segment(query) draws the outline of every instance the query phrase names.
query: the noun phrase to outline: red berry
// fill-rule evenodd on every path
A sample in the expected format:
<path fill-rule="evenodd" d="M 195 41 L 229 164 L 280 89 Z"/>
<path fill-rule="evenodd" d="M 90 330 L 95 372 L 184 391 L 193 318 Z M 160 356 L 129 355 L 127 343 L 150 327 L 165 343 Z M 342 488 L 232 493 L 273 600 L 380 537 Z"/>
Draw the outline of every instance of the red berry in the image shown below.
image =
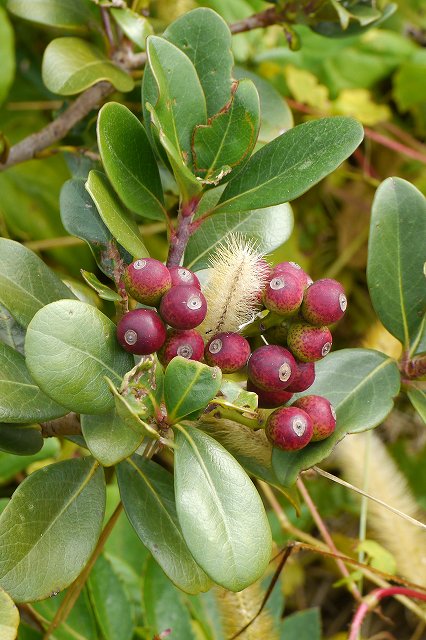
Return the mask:
<path fill-rule="evenodd" d="M 252 380 L 247 380 L 247 389 L 248 391 L 256 393 L 258 397 L 258 408 L 275 408 L 281 406 L 285 404 L 292 398 L 293 394 L 287 391 L 266 391 L 259 388 L 250 381 Z"/>
<path fill-rule="evenodd" d="M 297 362 L 296 376 L 293 382 L 286 388 L 293 393 L 298 393 L 307 390 L 313 383 L 315 379 L 315 366 L 313 362 Z"/>
<path fill-rule="evenodd" d="M 201 290 L 201 286 L 199 280 L 195 274 L 191 271 L 183 267 L 177 266 L 169 267 L 169 270 L 171 278 L 172 286 L 187 285 L 197 286 L 196 287 Z"/>
<path fill-rule="evenodd" d="M 290 326 L 287 338 L 287 344 L 291 351 L 297 359 L 303 362 L 314 362 L 323 358 L 330 352 L 332 344 L 332 337 L 328 327 L 315 327 L 307 324 L 297 323 Z"/>
<path fill-rule="evenodd" d="M 127 292 L 136 300 L 146 305 L 155 306 L 160 302 L 161 298 L 171 287 L 171 277 L 169 271 L 165 265 L 156 259 L 150 258 L 144 258 L 138 260 L 127 266 L 123 278 Z"/>
<path fill-rule="evenodd" d="M 117 326 L 117 338 L 122 347 L 128 352 L 139 355 L 147 355 L 155 352 L 162 346 L 166 338 L 166 329 L 161 319 L 156 311 L 145 309 L 136 309 L 125 314 L 119 322 Z"/>
<path fill-rule="evenodd" d="M 316 325 L 326 325 L 334 323 L 341 319 L 346 310 L 347 304 L 347 300 L 343 286 L 338 281 L 331 279 L 322 279 L 313 283 L 305 292 L 301 309 L 303 317 L 310 323 Z"/>
<path fill-rule="evenodd" d="M 291 353 L 283 347 L 276 345 L 265 345 L 255 350 L 251 355 L 248 361 L 248 377 L 256 386 L 267 391 L 283 391 L 290 385 L 294 378 L 296 367 L 296 363 Z"/>
<path fill-rule="evenodd" d="M 299 278 L 303 284 L 305 288 L 312 284 L 312 280 L 310 276 L 306 273 L 298 263 L 289 261 L 291 262 L 283 262 L 276 265 L 273 270 L 273 276 L 277 276 L 281 273 L 290 273 Z"/>
<path fill-rule="evenodd" d="M 250 346 L 247 340 L 242 336 L 237 333 L 224 333 L 219 333 L 212 337 L 205 347 L 204 355 L 206 363 L 212 366 L 217 366 L 225 373 L 232 373 L 240 369 L 245 366 L 250 355 Z"/>
<path fill-rule="evenodd" d="M 265 287 L 263 295 L 263 301 L 266 308 L 279 314 L 285 316 L 293 315 L 299 308 L 302 302 L 304 293 L 304 285 L 300 277 L 289 272 L 280 272 L 274 274 Z"/>
<path fill-rule="evenodd" d="M 336 424 L 336 413 L 331 403 L 325 397 L 314 395 L 309 395 L 298 399 L 292 406 L 302 409 L 310 416 L 313 424 L 313 432 L 312 441 L 319 441 L 324 439 L 331 435 L 334 432 Z"/>
<path fill-rule="evenodd" d="M 273 445 L 281 449 L 290 451 L 300 449 L 306 446 L 312 438 L 313 430 L 313 425 L 310 417 L 303 409 L 292 406 L 278 409 L 271 414 L 268 419 L 265 430 L 267 437 Z"/>
<path fill-rule="evenodd" d="M 194 329 L 180 331 L 175 329 L 169 329 L 167 332 L 167 337 L 164 344 L 157 354 L 161 363 L 165 366 L 176 356 L 181 356 L 192 360 L 201 361 L 204 351 L 204 342 L 202 336 Z"/>
<path fill-rule="evenodd" d="M 204 296 L 200 290 L 196 287 L 191 285 L 179 285 L 169 290 L 163 297 L 161 301 L 159 311 L 161 316 L 165 322 L 174 328 L 179 329 L 192 329 L 199 325 L 205 318 L 207 311 L 207 304 Z"/>

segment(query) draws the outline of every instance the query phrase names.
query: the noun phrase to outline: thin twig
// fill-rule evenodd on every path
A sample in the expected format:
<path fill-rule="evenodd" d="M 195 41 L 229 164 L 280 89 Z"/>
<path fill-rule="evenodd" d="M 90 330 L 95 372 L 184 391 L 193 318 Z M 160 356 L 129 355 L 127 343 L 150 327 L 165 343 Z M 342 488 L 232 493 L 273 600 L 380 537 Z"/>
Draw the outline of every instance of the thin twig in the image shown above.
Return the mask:
<path fill-rule="evenodd" d="M 338 554 L 338 551 L 327 528 L 318 511 L 317 508 L 301 478 L 297 479 L 297 487 L 302 495 L 309 510 L 325 542 L 331 551 Z M 335 561 L 343 576 L 347 581 L 348 587 L 352 594 L 356 600 L 361 600 L 361 594 L 356 586 L 354 581 L 350 579 L 350 574 L 344 563 L 340 559 Z"/>
<path fill-rule="evenodd" d="M 63 437 L 69 435 L 81 435 L 81 428 L 80 421 L 76 413 L 72 412 L 57 419 L 41 423 L 41 433 L 44 438 L 53 437 Z"/>

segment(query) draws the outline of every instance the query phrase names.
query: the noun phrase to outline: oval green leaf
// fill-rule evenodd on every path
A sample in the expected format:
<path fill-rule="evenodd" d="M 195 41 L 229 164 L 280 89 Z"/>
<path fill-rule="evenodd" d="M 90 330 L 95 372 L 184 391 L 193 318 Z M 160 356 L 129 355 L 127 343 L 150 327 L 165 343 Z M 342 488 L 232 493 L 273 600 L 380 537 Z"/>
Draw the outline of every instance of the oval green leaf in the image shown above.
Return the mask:
<path fill-rule="evenodd" d="M 393 399 L 400 390 L 400 376 L 396 361 L 377 351 L 366 349 L 344 349 L 331 354 L 316 364 L 316 378 L 308 393 L 295 394 L 294 399 L 306 395 L 320 395 L 326 397 L 334 406 L 337 416 L 336 428 L 333 434 L 323 441 L 311 443 L 299 451 L 289 452 L 273 448 L 272 465 L 278 479 L 284 486 L 291 486 L 295 482 L 300 471 L 312 467 L 330 454 L 336 444 L 347 434 L 368 430 L 380 424 L 393 408 Z"/>
<path fill-rule="evenodd" d="M 6 485 L 19 473 L 24 471 L 31 465 L 39 461 L 44 461 L 58 456 L 60 449 L 59 441 L 55 438 L 49 438 L 44 440 L 42 448 L 36 453 L 29 454 L 17 453 L 5 453 L 0 452 L 0 485 Z"/>
<path fill-rule="evenodd" d="M 65 622 L 61 624 L 52 637 L 55 640 L 99 640 L 99 634 L 86 586 L 74 604 Z M 33 603 L 33 607 L 48 623 L 52 622 L 59 608 L 67 595 L 67 590 L 43 601 Z M 37 638 L 23 636 L 22 640 L 42 640 L 37 635 Z"/>
<path fill-rule="evenodd" d="M 210 580 L 194 560 L 183 537 L 177 517 L 174 493 L 173 476 L 160 465 L 139 456 L 134 456 L 117 466 L 117 474 L 121 497 L 128 518 L 142 542 L 151 552 L 153 556 L 173 583 L 185 592 L 194 594 L 208 590 L 211 586 Z"/>
<path fill-rule="evenodd" d="M 196 632 L 190 610 L 187 596 L 173 585 L 153 558 L 149 557 L 145 565 L 142 591 L 143 595 L 144 619 L 150 630 L 150 634 L 160 634 L 167 629 L 171 629 L 171 638 L 178 640 L 200 640 L 200 635 Z"/>
<path fill-rule="evenodd" d="M 23 354 L 24 352 L 25 330 L 16 322 L 8 310 L 0 304 L 0 341 Z"/>
<path fill-rule="evenodd" d="M 119 103 L 109 102 L 99 112 L 97 129 L 99 150 L 104 167 L 110 181 L 122 201 L 128 208 L 141 216 L 152 219 L 163 220 L 165 215 L 163 192 L 157 163 L 144 128 L 136 116 L 128 109 Z"/>
<path fill-rule="evenodd" d="M 426 425 L 426 391 L 418 387 L 410 387 L 410 389 L 406 392 L 412 404 L 423 421 Z"/>
<path fill-rule="evenodd" d="M 226 243 L 227 237 L 236 233 L 246 236 L 255 242 L 257 249 L 260 253 L 267 254 L 276 249 L 290 237 L 293 229 L 293 213 L 289 204 L 285 203 L 276 206 L 242 213 L 220 213 L 207 219 L 190 238 L 185 253 L 185 264 L 189 269 L 198 270 L 206 268 L 210 265 L 209 260 L 211 255 L 215 253 L 219 244 Z"/>
<path fill-rule="evenodd" d="M 299 125 L 283 134 L 257 151 L 229 182 L 214 211 L 220 212 L 240 212 L 262 207 L 268 207 L 292 200 L 300 196 L 339 166 L 358 147 L 363 137 L 363 130 L 361 125 L 351 118 L 340 116 L 315 120 Z"/>
<path fill-rule="evenodd" d="M 7 308 L 18 323 L 26 328 L 37 311 L 51 302 L 65 298 L 75 298 L 69 288 L 65 286 L 59 278 L 46 266 L 42 260 L 31 251 L 19 243 L 5 238 L 0 238 L 0 302 Z"/>
<path fill-rule="evenodd" d="M 136 223 L 128 211 L 123 207 L 104 174 L 100 172 L 92 170 L 89 174 L 86 184 L 86 188 L 95 203 L 99 213 L 103 221 L 119 244 L 133 256 L 140 258 L 149 256 L 148 252 L 141 238 L 138 227 Z"/>
<path fill-rule="evenodd" d="M 82 39 L 73 37 L 62 37 L 54 40 L 49 43 L 44 53 L 42 67 L 43 82 L 50 91 L 62 95 L 72 95 L 80 92 L 101 81 L 109 81 L 118 91 L 125 92 L 131 91 L 134 87 L 134 82 L 131 76 L 117 66 L 100 51 L 95 47 Z"/>
<path fill-rule="evenodd" d="M 44 442 L 39 425 L 28 425 L 6 424 L 1 423 L 0 426 L 0 450 L 4 452 L 20 455 L 32 455 L 40 451 Z"/>
<path fill-rule="evenodd" d="M 376 312 L 384 326 L 407 348 L 418 332 L 426 309 L 426 280 L 424 271 L 426 226 L 426 199 L 413 185 L 399 178 L 388 178 L 379 186 L 373 202 L 368 255 L 367 276 L 370 295 Z"/>
<path fill-rule="evenodd" d="M 206 181 L 216 182 L 221 179 L 221 175 L 226 174 L 248 160 L 258 137 L 260 121 L 260 109 L 259 96 L 252 80 L 246 79 L 239 81 L 230 99 L 220 112 L 210 118 L 206 124 L 197 125 L 194 130 L 192 144 L 195 173 Z"/>
<path fill-rule="evenodd" d="M 270 561 L 271 549 L 271 532 L 261 499 L 250 479 L 229 452 L 210 436 L 189 425 L 180 425 L 176 437 L 175 464 L 175 490 L 177 513 L 185 540 L 196 561 L 216 583 L 232 591 L 241 591 L 261 577 Z"/>
<path fill-rule="evenodd" d="M 44 599 L 68 586 L 79 574 L 87 562 L 100 535 L 105 506 L 105 483 L 102 468 L 90 458 L 73 459 L 50 465 L 29 475 L 15 492 L 0 518 L 0 584 L 18 603 Z"/>
<path fill-rule="evenodd" d="M 146 45 L 146 40 L 148 36 L 153 34 L 153 28 L 147 18 L 135 12 L 128 8 L 112 8 L 110 11 L 115 20 L 120 27 L 130 40 L 144 50 Z"/>
<path fill-rule="evenodd" d="M 147 41 L 147 51 L 150 68 L 154 76 L 158 89 L 158 100 L 152 103 L 160 126 L 166 137 L 178 152 L 181 162 L 186 165 L 191 166 L 192 162 L 191 139 L 195 126 L 206 123 L 207 117 L 205 97 L 196 71 L 190 59 L 178 48 L 163 38 L 156 36 L 150 36 Z"/>
<path fill-rule="evenodd" d="M 199 7 L 181 16 L 169 25 L 163 35 L 164 38 L 174 44 L 188 56 L 195 68 L 204 92 L 207 108 L 207 114 L 209 118 L 218 113 L 230 98 L 231 90 L 233 59 L 231 48 L 231 34 L 228 26 L 223 18 L 214 11 L 205 7 Z"/>
<path fill-rule="evenodd" d="M 165 371 L 164 386 L 164 395 L 169 424 L 173 424 L 196 411 L 205 408 L 210 401 L 214 398 L 221 386 L 222 374 L 218 367 L 211 367 L 196 361 L 177 356 L 171 360 Z"/>
<path fill-rule="evenodd" d="M 113 411 L 103 415 L 81 415 L 81 422 L 82 432 L 87 445 L 91 453 L 103 466 L 107 467 L 112 466 L 123 460 L 133 453 L 141 444 L 146 434 L 143 425 L 139 425 L 137 421 L 126 420 L 119 415 L 115 408 Z"/>
<path fill-rule="evenodd" d="M 84 0 L 74 0 L 70 2 L 67 0 L 32 0 L 29 2 L 26 0 L 8 0 L 7 7 L 10 12 L 19 17 L 36 23 L 70 31 L 86 32 L 88 28 L 87 23 L 93 18 L 89 3 Z"/>
<path fill-rule="evenodd" d="M 91 572 L 88 581 L 88 587 L 91 603 L 104 640 L 132 640 L 134 629 L 134 624 L 132 618 L 132 608 L 123 585 L 119 577 L 115 572 L 110 562 L 104 555 L 100 555 Z"/>
<path fill-rule="evenodd" d="M 69 409 L 80 413 L 93 414 L 102 414 L 114 409 L 114 399 L 104 378 L 108 375 L 115 382 L 120 383 L 123 376 L 133 365 L 133 357 L 119 346 L 116 337 L 116 328 L 113 322 L 96 308 L 83 302 L 62 300 L 48 305 L 38 312 L 28 327 L 25 346 L 27 366 L 31 374 L 44 392 L 53 399 L 60 402 Z"/>
<path fill-rule="evenodd" d="M 121 296 L 115 291 L 101 282 L 99 280 L 95 274 L 89 272 L 82 269 L 81 274 L 86 283 L 95 291 L 101 299 L 114 302 L 121 302 Z"/>
<path fill-rule="evenodd" d="M 27 369 L 24 356 L 7 345 L 0 343 L 0 422 L 21 423 L 33 423 L 53 419 L 65 415 L 68 410 L 48 397 L 35 383 Z"/>
<path fill-rule="evenodd" d="M 9 595 L 4 590 L 0 588 L 0 637 L 4 640 L 16 640 L 20 620 L 20 618 L 18 609 Z"/>

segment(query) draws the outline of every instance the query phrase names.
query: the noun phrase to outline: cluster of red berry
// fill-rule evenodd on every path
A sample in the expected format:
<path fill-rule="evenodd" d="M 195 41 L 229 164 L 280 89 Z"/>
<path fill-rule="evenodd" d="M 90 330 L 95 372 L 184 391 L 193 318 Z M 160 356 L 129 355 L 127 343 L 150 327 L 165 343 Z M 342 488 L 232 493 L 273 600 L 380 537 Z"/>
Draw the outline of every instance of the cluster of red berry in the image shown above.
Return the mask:
<path fill-rule="evenodd" d="M 313 384 L 315 377 L 315 362 L 326 356 L 331 349 L 332 338 L 328 325 L 339 321 L 346 309 L 346 298 L 342 285 L 335 280 L 325 279 L 314 282 L 296 263 L 284 262 L 271 269 L 261 300 L 265 308 L 278 319 L 278 324 L 264 331 L 268 343 L 252 351 L 248 340 L 238 332 L 221 332 L 211 337 L 205 346 L 202 336 L 195 328 L 203 322 L 207 312 L 207 304 L 196 275 L 184 267 L 167 267 L 157 260 L 150 258 L 138 259 L 126 268 L 124 279 L 127 292 L 138 302 L 159 309 L 136 309 L 125 314 L 117 326 L 118 339 L 123 348 L 134 354 L 145 355 L 156 352 L 161 363 L 165 366 L 177 355 L 200 361 L 204 359 L 209 366 L 217 366 L 225 373 L 235 373 L 247 364 L 248 378 L 247 389 L 258 394 L 260 408 L 280 408 L 269 416 L 265 432 L 273 445 L 286 450 L 295 450 L 304 447 L 308 442 L 322 440 L 334 431 L 336 420 L 334 409 L 326 398 L 311 395 L 299 399 L 290 407 L 283 407 L 291 398 L 293 394 L 305 391 Z"/>

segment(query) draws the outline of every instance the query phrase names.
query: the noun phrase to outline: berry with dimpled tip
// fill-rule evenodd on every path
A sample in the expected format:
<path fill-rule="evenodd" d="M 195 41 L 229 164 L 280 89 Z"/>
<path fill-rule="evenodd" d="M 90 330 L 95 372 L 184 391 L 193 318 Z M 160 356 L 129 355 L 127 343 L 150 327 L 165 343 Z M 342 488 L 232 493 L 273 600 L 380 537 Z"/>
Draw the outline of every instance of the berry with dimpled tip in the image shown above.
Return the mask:
<path fill-rule="evenodd" d="M 316 325 L 327 325 L 339 321 L 343 316 L 347 307 L 347 300 L 343 286 L 338 281 L 331 279 L 321 279 L 309 286 L 305 293 L 301 308 L 302 316 L 310 323 Z"/>
<path fill-rule="evenodd" d="M 191 285 L 180 285 L 171 288 L 162 298 L 159 309 L 160 314 L 163 320 L 172 327 L 178 329 L 192 329 L 199 325 L 205 318 L 207 311 L 207 303 L 205 298 L 201 291 L 196 287 Z"/>
<path fill-rule="evenodd" d="M 154 306 L 158 305 L 163 295 L 171 288 L 172 284 L 171 277 L 168 269 L 164 264 L 157 260 L 152 258 L 143 258 L 138 260 L 127 266 L 123 278 L 127 292 L 137 301 L 147 305 Z"/>
<path fill-rule="evenodd" d="M 275 408 L 281 406 L 285 404 L 292 398 L 293 394 L 287 391 L 266 391 L 259 388 L 255 385 L 249 380 L 247 382 L 247 391 L 253 392 L 257 394 L 258 398 L 258 407 L 267 409 L 268 408 Z"/>
<path fill-rule="evenodd" d="M 281 273 L 290 273 L 301 280 L 305 288 L 311 285 L 313 281 L 311 277 L 306 273 L 298 263 L 289 261 L 291 262 L 283 262 L 276 265 L 273 269 L 273 276 L 277 276 Z"/>
<path fill-rule="evenodd" d="M 204 342 L 202 336 L 195 329 L 183 330 L 169 329 L 167 332 L 167 337 L 164 344 L 157 354 L 160 361 L 165 367 L 172 359 L 178 355 L 191 360 L 201 361 L 204 351 Z"/>
<path fill-rule="evenodd" d="M 293 393 L 298 393 L 307 390 L 313 383 L 315 379 L 315 366 L 313 362 L 297 362 L 296 376 L 293 382 L 286 388 Z"/>
<path fill-rule="evenodd" d="M 333 406 L 327 399 L 321 396 L 313 395 L 309 395 L 298 399 L 292 406 L 302 409 L 309 415 L 313 423 L 313 432 L 312 441 L 319 441 L 324 439 L 331 435 L 334 432 L 336 424 L 336 414 Z"/>
<path fill-rule="evenodd" d="M 136 309 L 127 313 L 122 317 L 117 326 L 117 338 L 122 347 L 128 352 L 139 355 L 147 355 L 153 353 L 161 348 L 166 338 L 166 329 L 160 317 L 156 311 L 145 309 Z"/>
<path fill-rule="evenodd" d="M 263 301 L 266 308 L 283 316 L 290 316 L 297 312 L 302 302 L 305 288 L 300 277 L 296 276 L 289 272 L 279 272 L 271 278 L 266 285 L 263 294 Z"/>
<path fill-rule="evenodd" d="M 266 391 L 283 391 L 290 385 L 294 378 L 296 369 L 297 368 L 295 359 L 289 351 L 283 347 L 276 345 L 265 345 L 255 350 L 251 355 L 248 361 L 248 378 L 258 387 Z"/>
<path fill-rule="evenodd" d="M 231 332 L 221 332 L 212 337 L 205 347 L 204 356 L 206 363 L 211 366 L 217 366 L 225 373 L 233 373 L 245 366 L 250 355 L 250 346 L 248 342 L 244 337 L 237 333 Z"/>
<path fill-rule="evenodd" d="M 328 327 L 315 327 L 307 324 L 299 323 L 295 323 L 290 326 L 287 341 L 288 347 L 296 358 L 303 362 L 314 362 L 323 358 L 330 352 L 332 344 L 332 337 Z"/>
<path fill-rule="evenodd" d="M 197 286 L 196 287 L 201 290 L 201 285 L 197 276 L 191 271 L 183 267 L 177 266 L 169 267 L 169 270 L 171 278 L 172 286 L 187 285 Z"/>
<path fill-rule="evenodd" d="M 313 425 L 311 417 L 302 409 L 292 406 L 278 409 L 271 414 L 268 419 L 265 430 L 267 437 L 274 446 L 287 451 L 292 451 L 300 449 L 304 447 L 310 442 L 313 432 Z"/>

